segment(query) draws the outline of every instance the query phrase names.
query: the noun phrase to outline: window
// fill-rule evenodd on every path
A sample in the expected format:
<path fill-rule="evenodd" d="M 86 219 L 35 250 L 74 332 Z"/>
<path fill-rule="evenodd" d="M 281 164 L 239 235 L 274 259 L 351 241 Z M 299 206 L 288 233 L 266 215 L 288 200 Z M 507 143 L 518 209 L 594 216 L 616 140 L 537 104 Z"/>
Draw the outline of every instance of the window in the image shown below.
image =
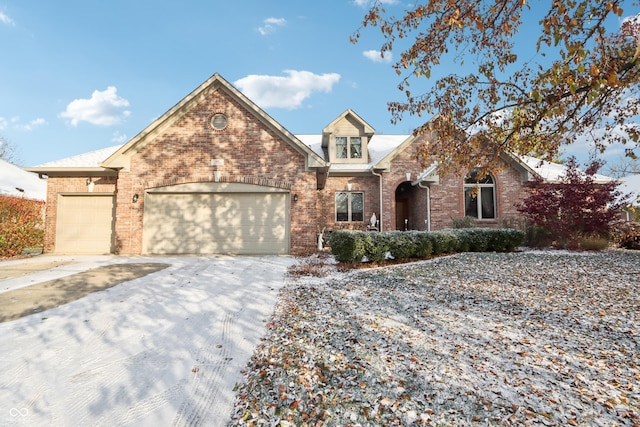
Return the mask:
<path fill-rule="evenodd" d="M 336 220 L 340 222 L 357 221 L 364 221 L 364 193 L 360 192 L 338 192 L 336 195 Z"/>
<path fill-rule="evenodd" d="M 361 137 L 336 137 L 335 140 L 336 154 L 336 158 L 343 159 L 358 159 L 362 158 L 362 141 Z"/>
<path fill-rule="evenodd" d="M 487 175 L 479 180 L 477 176 L 479 171 L 474 168 L 464 180 L 465 210 L 465 216 L 473 217 L 479 219 L 495 219 L 495 185 L 493 176 Z"/>
<path fill-rule="evenodd" d="M 210 124 L 213 129 L 219 131 L 225 129 L 227 126 L 228 120 L 225 114 L 221 113 L 216 113 L 211 116 L 210 120 Z"/>

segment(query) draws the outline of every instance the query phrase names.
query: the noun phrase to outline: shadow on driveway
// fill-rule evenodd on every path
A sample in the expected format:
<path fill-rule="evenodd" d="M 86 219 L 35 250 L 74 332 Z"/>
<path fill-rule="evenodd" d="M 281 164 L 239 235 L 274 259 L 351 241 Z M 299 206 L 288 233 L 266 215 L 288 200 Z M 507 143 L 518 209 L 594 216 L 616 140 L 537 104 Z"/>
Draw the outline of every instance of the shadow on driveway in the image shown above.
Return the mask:
<path fill-rule="evenodd" d="M 79 299 L 89 294 L 107 289 L 124 282 L 139 278 L 164 269 L 170 266 L 169 264 L 155 263 L 132 263 L 128 264 L 116 264 L 99 267 L 83 272 L 18 289 L 0 293 L 0 322 L 5 322 L 15 320 L 25 316 L 51 309 Z"/>

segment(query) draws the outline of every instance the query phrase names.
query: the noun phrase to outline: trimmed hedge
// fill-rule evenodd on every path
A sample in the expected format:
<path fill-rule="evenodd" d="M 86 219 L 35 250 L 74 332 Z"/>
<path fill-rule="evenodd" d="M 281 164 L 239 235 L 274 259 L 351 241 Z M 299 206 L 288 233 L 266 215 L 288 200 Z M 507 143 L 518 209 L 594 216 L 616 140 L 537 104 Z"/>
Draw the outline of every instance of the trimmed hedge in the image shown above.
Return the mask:
<path fill-rule="evenodd" d="M 410 232 L 392 231 L 379 233 L 373 232 L 346 230 L 340 230 L 332 232 L 329 239 L 332 253 L 338 262 L 348 263 L 365 261 L 378 262 L 383 260 L 390 256 L 395 259 L 422 259 L 434 255 L 461 252 L 507 252 L 512 251 L 524 242 L 525 235 L 524 231 L 513 229 L 500 229 L 473 228 L 469 229 L 451 229 L 429 232 L 408 231 Z"/>

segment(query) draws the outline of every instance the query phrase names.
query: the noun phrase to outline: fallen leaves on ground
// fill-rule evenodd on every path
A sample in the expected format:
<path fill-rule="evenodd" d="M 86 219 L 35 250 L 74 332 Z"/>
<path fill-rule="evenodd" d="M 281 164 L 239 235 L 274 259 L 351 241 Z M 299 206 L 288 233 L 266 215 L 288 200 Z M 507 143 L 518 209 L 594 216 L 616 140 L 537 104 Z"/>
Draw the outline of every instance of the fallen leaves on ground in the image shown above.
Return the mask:
<path fill-rule="evenodd" d="M 449 425 L 640 426 L 640 252 L 624 251 L 581 253 L 532 251 L 506 254 L 463 254 L 399 266 L 348 272 L 335 271 L 324 278 L 291 277 L 283 290 L 273 319 L 268 324 L 268 333 L 255 352 L 238 387 L 232 426 L 352 426 L 383 425 L 390 426 Z"/>

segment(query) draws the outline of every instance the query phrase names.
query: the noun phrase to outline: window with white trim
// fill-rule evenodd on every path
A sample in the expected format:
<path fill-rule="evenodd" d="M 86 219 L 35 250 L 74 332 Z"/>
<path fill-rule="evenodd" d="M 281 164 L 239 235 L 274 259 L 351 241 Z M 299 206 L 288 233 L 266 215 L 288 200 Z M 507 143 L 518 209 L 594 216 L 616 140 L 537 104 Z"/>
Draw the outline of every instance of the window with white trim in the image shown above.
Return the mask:
<path fill-rule="evenodd" d="M 364 192 L 336 192 L 336 221 L 340 222 L 363 221 L 364 219 Z"/>
<path fill-rule="evenodd" d="M 336 158 L 341 159 L 362 159 L 362 138 L 358 136 L 359 137 L 351 137 L 337 136 L 335 139 L 336 154 Z"/>
<path fill-rule="evenodd" d="M 474 168 L 464 180 L 465 212 L 465 216 L 481 219 L 496 219 L 495 192 L 495 181 L 491 175 L 487 175 L 481 178 L 478 177 L 479 170 Z"/>

